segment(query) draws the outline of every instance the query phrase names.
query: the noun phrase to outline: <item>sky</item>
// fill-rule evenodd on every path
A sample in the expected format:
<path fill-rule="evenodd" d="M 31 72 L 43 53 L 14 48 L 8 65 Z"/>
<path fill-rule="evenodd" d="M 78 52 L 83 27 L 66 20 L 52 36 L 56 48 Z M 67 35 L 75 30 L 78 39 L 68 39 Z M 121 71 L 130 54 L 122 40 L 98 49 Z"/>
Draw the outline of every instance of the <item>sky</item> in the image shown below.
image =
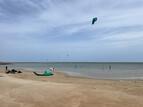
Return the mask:
<path fill-rule="evenodd" d="M 92 62 L 123 62 L 121 61 L 130 62 L 138 61 L 142 63 L 143 59 L 143 0 L 0 0 L 0 61 L 29 61 L 33 62 L 46 61 L 65 61 L 80 62 L 85 61 Z M 94 17 L 98 18 L 97 22 L 93 26 L 91 22 Z"/>

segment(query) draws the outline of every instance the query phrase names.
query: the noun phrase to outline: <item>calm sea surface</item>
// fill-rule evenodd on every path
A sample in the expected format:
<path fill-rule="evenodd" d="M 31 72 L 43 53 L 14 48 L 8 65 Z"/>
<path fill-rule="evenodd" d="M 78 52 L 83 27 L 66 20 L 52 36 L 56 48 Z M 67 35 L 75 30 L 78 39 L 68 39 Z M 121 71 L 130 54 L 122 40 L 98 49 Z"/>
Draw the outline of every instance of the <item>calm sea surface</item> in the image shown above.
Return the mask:
<path fill-rule="evenodd" d="M 80 76 L 89 77 L 99 79 L 143 79 L 143 63 L 105 63 L 87 62 L 60 62 L 40 63 L 36 62 L 38 63 L 14 63 L 10 65 L 8 65 L 9 68 L 22 69 L 34 70 L 38 72 L 42 72 L 46 69 L 50 67 L 55 67 L 57 71 L 64 72 L 64 73 L 68 73 L 69 75 Z"/>

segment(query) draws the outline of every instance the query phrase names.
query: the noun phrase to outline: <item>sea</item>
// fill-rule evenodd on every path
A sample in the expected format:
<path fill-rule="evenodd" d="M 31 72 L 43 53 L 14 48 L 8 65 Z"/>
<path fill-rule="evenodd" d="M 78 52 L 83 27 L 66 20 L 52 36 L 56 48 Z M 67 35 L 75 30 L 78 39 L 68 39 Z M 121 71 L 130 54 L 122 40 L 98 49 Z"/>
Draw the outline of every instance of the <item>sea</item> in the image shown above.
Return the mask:
<path fill-rule="evenodd" d="M 11 69 L 16 69 L 23 70 L 23 69 L 35 71 L 43 73 L 46 69 L 53 67 L 57 70 L 56 71 L 65 73 L 72 76 L 76 76 L 92 78 L 99 79 L 143 79 L 143 63 L 141 62 L 17 62 L 7 65 L 10 70 Z M 6 65 L 1 65 L 1 67 L 5 67 Z"/>

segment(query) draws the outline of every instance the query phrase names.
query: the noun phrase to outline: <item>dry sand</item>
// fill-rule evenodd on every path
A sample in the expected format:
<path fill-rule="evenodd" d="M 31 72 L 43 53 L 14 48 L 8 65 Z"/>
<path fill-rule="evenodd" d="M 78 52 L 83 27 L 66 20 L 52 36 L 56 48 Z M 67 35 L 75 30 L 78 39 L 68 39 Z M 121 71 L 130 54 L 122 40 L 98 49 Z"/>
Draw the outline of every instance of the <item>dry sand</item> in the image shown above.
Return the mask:
<path fill-rule="evenodd" d="M 36 76 L 31 72 L 26 72 L 26 71 L 21 74 L 5 74 L 3 69 L 0 72 L 0 107 L 143 107 L 143 81 L 139 80 L 106 80 L 98 80 L 85 78 L 75 77 L 68 76 L 64 74 L 56 72 L 54 76 L 50 77 L 40 77 Z"/>

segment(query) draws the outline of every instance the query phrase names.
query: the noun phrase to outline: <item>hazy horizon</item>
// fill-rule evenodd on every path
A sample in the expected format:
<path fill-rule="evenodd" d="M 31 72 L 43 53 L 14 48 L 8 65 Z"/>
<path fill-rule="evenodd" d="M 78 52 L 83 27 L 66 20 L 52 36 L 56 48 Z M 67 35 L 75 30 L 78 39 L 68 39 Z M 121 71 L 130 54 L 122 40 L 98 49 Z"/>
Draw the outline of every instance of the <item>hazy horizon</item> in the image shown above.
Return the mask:
<path fill-rule="evenodd" d="M 143 15 L 143 0 L 128 0 L 124 1 L 104 0 L 71 0 L 40 0 L 0 0 L 0 61 L 13 62 L 143 62 L 143 23 L 142 19 Z M 93 16 L 98 18 L 97 22 L 93 26 L 91 23 Z"/>

